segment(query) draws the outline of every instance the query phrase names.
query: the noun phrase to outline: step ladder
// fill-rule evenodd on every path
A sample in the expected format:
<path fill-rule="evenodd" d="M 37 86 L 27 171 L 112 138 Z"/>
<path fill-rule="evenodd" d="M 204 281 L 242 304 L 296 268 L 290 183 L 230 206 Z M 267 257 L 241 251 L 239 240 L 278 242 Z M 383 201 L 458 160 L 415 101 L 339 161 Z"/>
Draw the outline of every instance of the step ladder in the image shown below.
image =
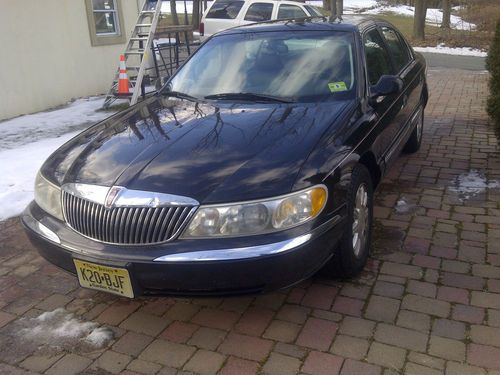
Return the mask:
<path fill-rule="evenodd" d="M 131 105 L 136 103 L 142 91 L 142 84 L 147 67 L 148 59 L 147 57 L 150 52 L 158 22 L 160 17 L 162 0 L 145 0 L 124 53 L 125 59 L 125 63 L 130 84 L 129 95 L 126 96 L 118 95 L 118 91 L 119 67 L 117 70 L 111 87 L 104 101 L 103 108 L 108 108 L 116 99 L 128 99 Z"/>

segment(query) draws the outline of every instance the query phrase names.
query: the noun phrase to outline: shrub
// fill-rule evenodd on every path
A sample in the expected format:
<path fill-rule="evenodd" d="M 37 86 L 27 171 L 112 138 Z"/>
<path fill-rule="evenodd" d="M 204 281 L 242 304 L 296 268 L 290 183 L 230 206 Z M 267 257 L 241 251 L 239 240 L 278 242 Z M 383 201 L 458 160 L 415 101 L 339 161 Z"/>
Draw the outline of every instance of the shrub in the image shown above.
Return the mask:
<path fill-rule="evenodd" d="M 497 21 L 496 30 L 494 38 L 490 48 L 486 62 L 487 68 L 491 74 L 489 88 L 490 86 L 490 95 L 488 99 L 487 109 L 497 128 L 500 130 L 500 21 Z"/>

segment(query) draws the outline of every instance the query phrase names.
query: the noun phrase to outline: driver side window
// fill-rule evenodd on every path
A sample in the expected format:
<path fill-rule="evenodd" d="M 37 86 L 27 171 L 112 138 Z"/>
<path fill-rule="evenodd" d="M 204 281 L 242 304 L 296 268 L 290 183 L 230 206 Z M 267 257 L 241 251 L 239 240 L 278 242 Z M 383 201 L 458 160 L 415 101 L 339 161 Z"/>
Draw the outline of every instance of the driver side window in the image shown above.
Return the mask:
<path fill-rule="evenodd" d="M 376 85 L 382 75 L 392 75 L 392 68 L 389 56 L 384 44 L 381 36 L 377 29 L 373 29 L 364 35 L 364 45 L 367 69 L 369 85 Z"/>

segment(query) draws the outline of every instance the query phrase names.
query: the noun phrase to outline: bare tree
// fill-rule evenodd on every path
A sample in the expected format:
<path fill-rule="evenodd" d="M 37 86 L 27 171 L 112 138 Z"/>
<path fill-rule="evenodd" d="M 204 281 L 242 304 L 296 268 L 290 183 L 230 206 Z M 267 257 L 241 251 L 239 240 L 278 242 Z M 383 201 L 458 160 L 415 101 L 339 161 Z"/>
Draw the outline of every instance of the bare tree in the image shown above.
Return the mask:
<path fill-rule="evenodd" d="M 337 17 L 342 15 L 343 13 L 343 0 L 331 0 L 327 3 L 330 5 L 331 15 L 333 17 Z"/>
<path fill-rule="evenodd" d="M 336 0 L 336 12 L 338 16 L 341 16 L 343 13 L 343 0 Z"/>
<path fill-rule="evenodd" d="M 170 0 L 170 6 L 172 18 L 172 21 L 174 25 L 179 25 L 179 20 L 176 8 L 176 1 L 174 0 Z"/>
<path fill-rule="evenodd" d="M 415 8 L 414 25 L 413 30 L 414 38 L 418 40 L 425 40 L 425 26 L 427 6 L 426 5 L 426 0 L 415 0 Z"/>
<path fill-rule="evenodd" d="M 331 10 L 331 4 L 330 0 L 323 0 L 323 8 L 328 11 Z"/>
<path fill-rule="evenodd" d="M 451 1 L 449 0 L 442 0 L 442 6 L 443 16 L 441 26 L 443 28 L 449 29 L 450 28 L 451 8 Z"/>

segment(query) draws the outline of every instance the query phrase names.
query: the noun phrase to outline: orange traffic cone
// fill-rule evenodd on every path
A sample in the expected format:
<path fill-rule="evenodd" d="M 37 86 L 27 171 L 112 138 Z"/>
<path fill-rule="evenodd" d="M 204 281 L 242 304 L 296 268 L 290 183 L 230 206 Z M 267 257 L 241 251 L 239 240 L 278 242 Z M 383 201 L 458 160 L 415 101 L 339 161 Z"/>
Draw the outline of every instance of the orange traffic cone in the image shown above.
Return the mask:
<path fill-rule="evenodd" d="M 129 95 L 129 81 L 127 73 L 127 71 L 125 63 L 125 57 L 122 53 L 122 55 L 120 55 L 119 78 L 118 87 L 118 95 Z"/>

